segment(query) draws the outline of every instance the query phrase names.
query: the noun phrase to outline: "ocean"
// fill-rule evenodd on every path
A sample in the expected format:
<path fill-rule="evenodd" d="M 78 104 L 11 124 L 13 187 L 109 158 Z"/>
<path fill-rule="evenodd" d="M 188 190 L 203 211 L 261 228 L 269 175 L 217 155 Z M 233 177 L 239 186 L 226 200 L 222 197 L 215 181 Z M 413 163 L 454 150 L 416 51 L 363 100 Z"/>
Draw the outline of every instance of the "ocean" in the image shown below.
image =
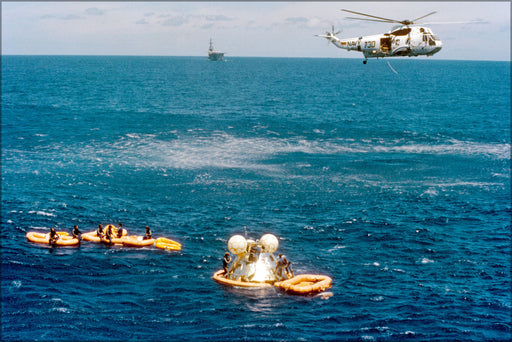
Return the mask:
<path fill-rule="evenodd" d="M 1 171 L 1 340 L 6 341 L 141 341 L 349 341 L 447 341 L 505 341 L 511 339 L 511 62 L 459 61 L 418 58 L 371 60 L 364 66 L 361 59 L 266 58 L 228 57 L 222 62 L 211 62 L 205 57 L 53 56 L 2 56 Z M 220 269 L 229 238 L 236 233 L 256 240 L 268 232 L 279 238 L 279 251 L 288 257 L 296 274 L 313 273 L 332 277 L 332 297 L 294 296 L 272 289 L 248 290 L 226 287 L 211 280 L 214 272 Z M 150 226 L 154 237 L 167 237 L 183 244 L 179 253 L 152 248 L 130 248 L 83 242 L 80 247 L 49 247 L 28 242 L 25 236 L 28 231 L 48 232 L 51 227 L 70 232 L 75 223 L 82 232 L 94 231 L 97 225 L 122 222 L 130 235 L 144 235 L 144 226 Z"/>

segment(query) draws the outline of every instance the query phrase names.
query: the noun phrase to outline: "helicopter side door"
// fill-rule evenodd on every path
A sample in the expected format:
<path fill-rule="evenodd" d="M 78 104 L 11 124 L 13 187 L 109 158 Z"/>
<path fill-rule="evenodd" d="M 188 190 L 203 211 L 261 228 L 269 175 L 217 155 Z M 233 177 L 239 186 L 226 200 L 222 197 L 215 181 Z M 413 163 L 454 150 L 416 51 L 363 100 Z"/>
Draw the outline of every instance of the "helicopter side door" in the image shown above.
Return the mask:
<path fill-rule="evenodd" d="M 389 54 L 391 50 L 392 41 L 390 36 L 389 35 L 383 36 L 385 37 L 380 38 L 380 51 L 385 54 Z"/>

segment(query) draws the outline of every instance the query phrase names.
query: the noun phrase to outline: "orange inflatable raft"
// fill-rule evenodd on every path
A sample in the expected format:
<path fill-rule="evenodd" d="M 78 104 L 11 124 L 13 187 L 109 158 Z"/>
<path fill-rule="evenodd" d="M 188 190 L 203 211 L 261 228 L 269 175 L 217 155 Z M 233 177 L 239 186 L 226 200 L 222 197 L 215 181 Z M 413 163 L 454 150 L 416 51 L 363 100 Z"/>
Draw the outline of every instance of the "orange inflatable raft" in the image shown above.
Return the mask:
<path fill-rule="evenodd" d="M 121 246 L 123 245 L 124 237 L 118 238 L 114 238 L 114 237 L 110 240 L 106 237 L 105 236 L 101 238 L 101 242 L 108 245 L 116 245 Z"/>
<path fill-rule="evenodd" d="M 131 236 L 126 236 L 121 239 L 124 246 L 137 247 L 142 247 L 154 245 L 155 239 L 151 238 L 152 239 L 144 239 L 144 236 L 137 236 L 133 235 Z"/>
<path fill-rule="evenodd" d="M 55 245 L 60 246 L 73 246 L 79 244 L 79 240 L 70 236 L 67 232 L 57 232 L 59 239 L 55 243 Z M 26 235 L 27 240 L 31 242 L 45 244 L 49 245 L 49 238 L 50 234 L 48 233 L 28 232 Z"/>
<path fill-rule="evenodd" d="M 99 238 L 96 231 L 91 231 L 93 232 L 83 233 L 82 235 L 82 239 L 86 241 L 95 242 L 102 242 L 102 239 Z M 122 229 L 122 235 L 124 238 L 127 234 L 127 231 L 124 229 Z M 122 241 L 116 241 L 118 240 L 122 240 L 118 238 L 113 238 L 112 241 L 116 240 L 115 244 L 116 243 L 122 243 Z M 114 236 L 117 236 L 117 232 L 116 230 Z M 108 240 L 105 241 L 108 242 Z M 104 231 L 105 233 L 105 228 Z"/>
<path fill-rule="evenodd" d="M 97 242 L 101 242 L 101 240 L 97 235 L 96 231 L 92 231 L 94 232 L 83 233 L 81 236 L 84 241 Z"/>
<path fill-rule="evenodd" d="M 166 250 L 177 250 L 175 251 L 181 250 L 181 244 L 168 238 L 161 237 L 156 239 L 154 245 L 158 248 Z"/>
<path fill-rule="evenodd" d="M 215 272 L 212 279 L 221 284 L 226 285 L 238 287 L 251 288 L 261 288 L 272 287 L 272 284 L 263 282 L 249 282 L 238 280 L 232 280 L 224 277 L 224 270 L 220 270 L 216 272 Z"/>
<path fill-rule="evenodd" d="M 332 278 L 323 275 L 305 274 L 301 274 L 303 275 L 298 275 L 290 279 L 274 283 L 274 287 L 275 286 L 290 293 L 299 294 L 304 294 L 304 295 L 322 292 L 327 289 L 331 287 Z"/>

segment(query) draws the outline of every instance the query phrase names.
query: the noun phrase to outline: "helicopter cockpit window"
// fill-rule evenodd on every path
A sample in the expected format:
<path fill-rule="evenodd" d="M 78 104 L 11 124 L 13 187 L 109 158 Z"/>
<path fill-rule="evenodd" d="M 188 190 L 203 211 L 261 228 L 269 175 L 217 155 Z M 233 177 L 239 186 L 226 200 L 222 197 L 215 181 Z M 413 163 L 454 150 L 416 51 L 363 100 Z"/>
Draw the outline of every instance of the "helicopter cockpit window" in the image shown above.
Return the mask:
<path fill-rule="evenodd" d="M 403 29 L 399 29 L 392 32 L 393 35 L 398 36 L 403 36 L 409 34 L 411 32 L 411 28 L 401 28 Z"/>
<path fill-rule="evenodd" d="M 436 45 L 435 41 L 436 39 L 434 35 L 428 34 L 424 34 L 423 37 L 423 41 L 428 43 L 430 46 L 434 46 Z"/>

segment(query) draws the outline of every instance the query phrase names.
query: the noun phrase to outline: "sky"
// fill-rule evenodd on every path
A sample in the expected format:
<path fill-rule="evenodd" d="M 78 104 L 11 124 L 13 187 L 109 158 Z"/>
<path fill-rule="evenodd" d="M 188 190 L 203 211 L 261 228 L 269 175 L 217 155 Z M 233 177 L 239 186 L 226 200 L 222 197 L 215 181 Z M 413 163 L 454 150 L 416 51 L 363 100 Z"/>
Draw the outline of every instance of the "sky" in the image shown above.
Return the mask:
<path fill-rule="evenodd" d="M 330 58 L 364 58 L 360 52 L 341 50 L 314 34 L 323 34 L 334 25 L 336 31 L 341 30 L 340 39 L 388 32 L 393 25 L 382 23 L 346 19 L 352 14 L 340 11 L 345 9 L 398 20 L 419 18 L 433 11 L 438 12 L 423 20 L 443 43 L 443 49 L 431 58 L 454 60 L 481 60 L 510 61 L 510 1 L 437 2 L 433 1 L 365 2 L 272 1 L 184 2 L 167 1 L 147 2 L 119 1 L 20 2 L 3 0 L 1 6 L 2 29 L 1 40 L 2 55 L 91 55 L 206 56 L 211 37 L 215 49 L 225 52 L 226 57 L 307 57 Z"/>

